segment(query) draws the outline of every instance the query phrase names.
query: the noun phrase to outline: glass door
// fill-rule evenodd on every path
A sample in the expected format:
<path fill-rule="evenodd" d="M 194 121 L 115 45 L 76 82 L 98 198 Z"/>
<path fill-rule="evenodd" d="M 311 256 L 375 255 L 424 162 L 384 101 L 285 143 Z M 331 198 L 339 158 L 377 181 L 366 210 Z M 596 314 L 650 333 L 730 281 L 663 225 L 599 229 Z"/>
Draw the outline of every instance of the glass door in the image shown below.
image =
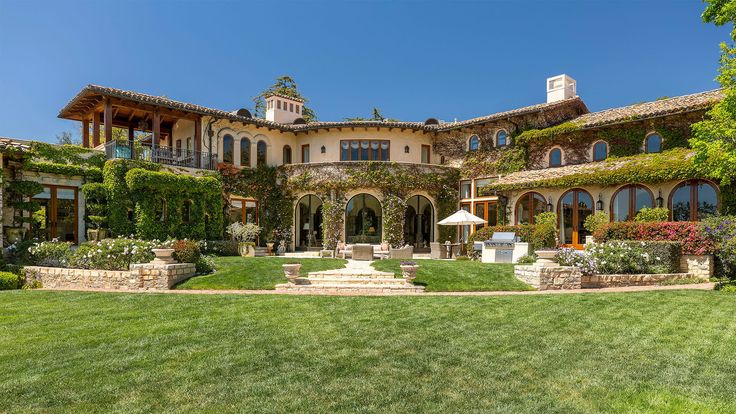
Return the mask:
<path fill-rule="evenodd" d="M 586 218 L 593 213 L 594 204 L 592 196 L 585 191 L 576 189 L 569 191 L 562 196 L 558 210 L 560 225 L 560 243 L 565 246 L 581 249 L 585 242 L 585 238 L 588 234 L 583 225 Z"/>
<path fill-rule="evenodd" d="M 33 197 L 33 201 L 39 203 L 39 209 L 33 213 L 32 236 L 43 240 L 48 240 L 57 239 L 62 241 L 78 243 L 78 191 L 76 187 L 54 186 L 44 186 L 44 191 Z"/>

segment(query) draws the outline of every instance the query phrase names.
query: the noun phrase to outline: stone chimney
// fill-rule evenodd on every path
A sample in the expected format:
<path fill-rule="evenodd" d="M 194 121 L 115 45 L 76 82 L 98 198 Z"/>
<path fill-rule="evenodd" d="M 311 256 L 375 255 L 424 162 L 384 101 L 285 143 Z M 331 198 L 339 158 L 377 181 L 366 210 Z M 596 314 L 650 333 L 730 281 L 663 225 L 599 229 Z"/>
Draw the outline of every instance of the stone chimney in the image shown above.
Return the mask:
<path fill-rule="evenodd" d="M 278 94 L 272 94 L 265 97 L 267 107 L 266 110 L 266 120 L 283 124 L 292 124 L 297 118 L 302 118 L 303 100 Z"/>
<path fill-rule="evenodd" d="M 554 77 L 547 78 L 547 84 L 546 88 L 547 92 L 547 103 L 556 102 L 577 96 L 576 89 L 576 81 L 565 73 Z"/>

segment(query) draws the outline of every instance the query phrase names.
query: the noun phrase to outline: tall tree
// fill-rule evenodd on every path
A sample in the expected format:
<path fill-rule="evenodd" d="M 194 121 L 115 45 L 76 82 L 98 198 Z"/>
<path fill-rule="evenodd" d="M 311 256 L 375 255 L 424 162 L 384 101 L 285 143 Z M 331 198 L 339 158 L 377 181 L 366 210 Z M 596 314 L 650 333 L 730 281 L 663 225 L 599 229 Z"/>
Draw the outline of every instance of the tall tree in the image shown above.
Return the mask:
<path fill-rule="evenodd" d="M 719 74 L 716 78 L 723 88 L 725 97 L 708 112 L 704 120 L 693 125 L 693 136 L 689 142 L 696 152 L 695 161 L 699 168 L 711 176 L 720 180 L 722 185 L 729 185 L 736 177 L 736 48 L 732 42 L 736 42 L 736 0 L 705 0 L 707 4 L 706 8 L 702 15 L 703 22 L 712 23 L 718 26 L 731 25 L 731 44 L 721 43 L 721 50 Z"/>
<path fill-rule="evenodd" d="M 354 121 L 388 121 L 395 122 L 399 120 L 390 118 L 384 118 L 379 107 L 373 107 L 372 111 L 372 115 L 370 118 L 358 117 L 344 118 L 347 122 Z"/>
<path fill-rule="evenodd" d="M 64 131 L 60 134 L 57 134 L 56 137 L 57 144 L 62 145 L 81 145 L 81 140 L 77 139 L 75 139 L 70 131 Z"/>
<path fill-rule="evenodd" d="M 265 97 L 274 93 L 303 100 L 304 104 L 302 108 L 302 117 L 308 122 L 317 121 L 316 114 L 311 108 L 305 105 L 308 101 L 298 90 L 297 84 L 291 76 L 285 75 L 277 78 L 275 83 L 261 92 L 260 94 L 253 98 L 254 104 L 254 115 L 261 118 L 265 117 L 266 107 Z"/>

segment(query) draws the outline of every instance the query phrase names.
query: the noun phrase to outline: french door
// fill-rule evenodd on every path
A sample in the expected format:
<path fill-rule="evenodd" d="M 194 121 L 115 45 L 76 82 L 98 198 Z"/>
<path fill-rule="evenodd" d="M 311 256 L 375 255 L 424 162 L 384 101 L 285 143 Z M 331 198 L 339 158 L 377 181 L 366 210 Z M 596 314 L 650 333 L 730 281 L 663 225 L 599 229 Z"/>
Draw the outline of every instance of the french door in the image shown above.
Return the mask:
<path fill-rule="evenodd" d="M 475 229 L 476 231 L 486 226 L 497 226 L 497 201 L 485 201 L 483 202 L 478 202 L 474 203 L 474 215 L 487 221 L 487 224 L 482 224 L 476 225 Z"/>
<path fill-rule="evenodd" d="M 51 186 L 44 186 L 44 190 L 40 193 L 33 197 L 33 201 L 40 204 L 39 209 L 33 213 L 34 222 L 32 231 L 35 237 L 44 240 L 51 240 L 55 239 L 68 242 L 78 243 L 78 190 L 76 187 L 60 186 Z"/>
<path fill-rule="evenodd" d="M 579 189 L 574 189 L 565 193 L 560 199 L 558 208 L 560 235 L 560 243 L 565 246 L 581 249 L 585 242 L 585 238 L 588 234 L 583 225 L 586 218 L 594 212 L 594 205 L 592 196 L 586 191 Z"/>

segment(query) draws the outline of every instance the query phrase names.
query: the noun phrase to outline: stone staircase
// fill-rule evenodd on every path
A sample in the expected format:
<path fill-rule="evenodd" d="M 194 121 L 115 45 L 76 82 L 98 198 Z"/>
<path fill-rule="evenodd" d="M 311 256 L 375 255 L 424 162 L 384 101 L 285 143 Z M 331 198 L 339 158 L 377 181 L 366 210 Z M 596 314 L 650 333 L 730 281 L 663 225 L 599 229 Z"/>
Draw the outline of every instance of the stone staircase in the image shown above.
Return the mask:
<path fill-rule="evenodd" d="M 308 277 L 298 277 L 295 284 L 287 283 L 276 285 L 276 290 L 280 292 L 291 293 L 336 294 L 391 294 L 424 293 L 424 287 L 406 283 L 403 278 L 395 278 L 393 273 L 377 271 L 369 266 L 370 262 L 357 262 L 350 261 L 347 268 L 313 272 L 309 272 Z"/>

